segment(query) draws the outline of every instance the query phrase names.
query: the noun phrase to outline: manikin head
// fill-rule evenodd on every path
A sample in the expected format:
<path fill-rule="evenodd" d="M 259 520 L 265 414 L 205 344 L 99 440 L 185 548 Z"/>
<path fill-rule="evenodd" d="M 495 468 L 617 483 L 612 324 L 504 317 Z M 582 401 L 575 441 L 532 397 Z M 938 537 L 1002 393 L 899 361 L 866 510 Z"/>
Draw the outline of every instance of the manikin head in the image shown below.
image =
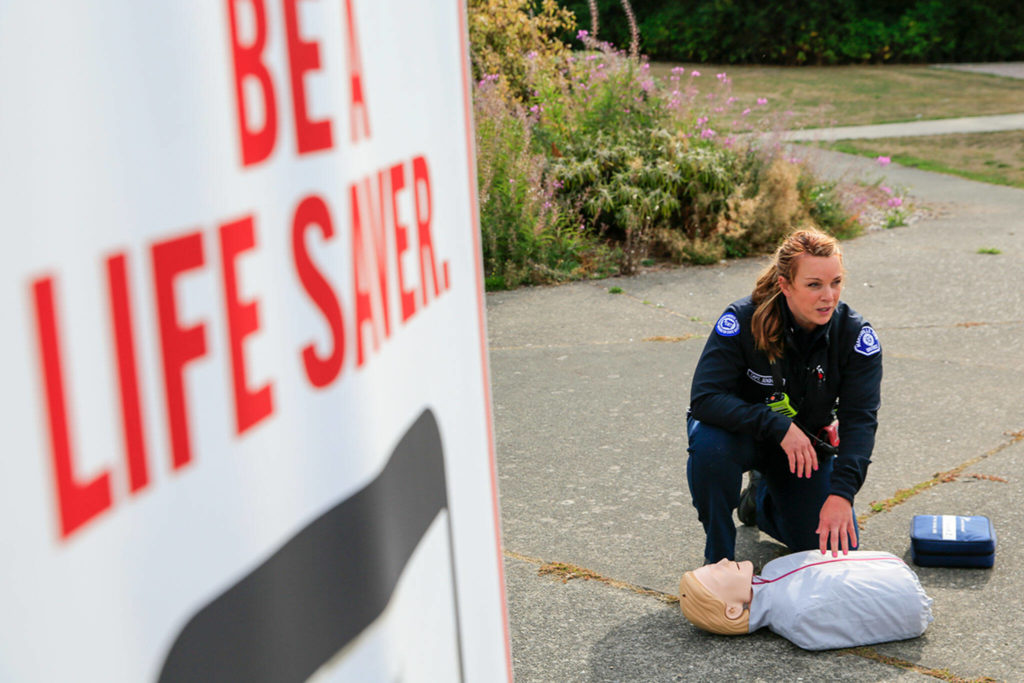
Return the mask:
<path fill-rule="evenodd" d="M 752 587 L 753 565 L 750 561 L 739 562 L 723 559 L 717 563 L 709 564 L 684 574 L 680 582 L 679 594 L 680 608 L 689 621 L 703 630 L 724 635 L 745 634 L 749 632 L 749 604 L 752 598 Z"/>

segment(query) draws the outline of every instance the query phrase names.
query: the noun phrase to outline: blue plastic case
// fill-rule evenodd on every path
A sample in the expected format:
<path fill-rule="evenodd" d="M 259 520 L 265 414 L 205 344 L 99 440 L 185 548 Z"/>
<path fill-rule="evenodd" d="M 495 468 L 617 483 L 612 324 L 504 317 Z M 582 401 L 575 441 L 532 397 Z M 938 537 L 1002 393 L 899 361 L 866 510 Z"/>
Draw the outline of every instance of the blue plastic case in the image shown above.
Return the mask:
<path fill-rule="evenodd" d="M 916 515 L 911 522 L 911 554 L 913 562 L 919 566 L 970 567 L 988 568 L 993 566 L 995 557 L 996 535 L 990 520 L 986 516 Z"/>

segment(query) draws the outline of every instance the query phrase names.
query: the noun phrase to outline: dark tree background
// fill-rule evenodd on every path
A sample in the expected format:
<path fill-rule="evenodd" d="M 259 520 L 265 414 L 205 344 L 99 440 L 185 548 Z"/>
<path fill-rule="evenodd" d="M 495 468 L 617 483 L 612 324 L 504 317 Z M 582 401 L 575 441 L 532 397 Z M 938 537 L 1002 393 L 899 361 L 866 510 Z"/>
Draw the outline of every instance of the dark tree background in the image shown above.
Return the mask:
<path fill-rule="evenodd" d="M 632 0 L 631 4 L 640 29 L 640 51 L 655 60 L 721 63 L 812 64 L 971 62 L 1024 59 L 1024 3 L 1020 0 L 841 0 Z M 599 38 L 626 49 L 630 40 L 630 30 L 621 0 L 597 0 L 599 15 Z M 559 0 L 560 4 L 575 12 L 579 28 L 589 30 L 591 22 L 588 0 Z"/>

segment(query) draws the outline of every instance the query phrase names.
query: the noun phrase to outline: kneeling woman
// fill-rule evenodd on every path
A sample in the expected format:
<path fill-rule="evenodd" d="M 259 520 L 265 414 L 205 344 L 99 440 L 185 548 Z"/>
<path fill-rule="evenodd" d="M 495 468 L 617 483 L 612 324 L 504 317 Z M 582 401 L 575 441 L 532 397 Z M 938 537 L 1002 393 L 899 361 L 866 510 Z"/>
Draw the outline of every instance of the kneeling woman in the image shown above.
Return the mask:
<path fill-rule="evenodd" d="M 830 547 L 833 555 L 857 547 L 858 532 L 853 507 L 854 497 L 863 483 L 874 444 L 882 373 L 882 355 L 878 337 L 866 321 L 839 299 L 844 277 L 842 255 L 837 240 L 817 230 L 800 230 L 787 237 L 758 279 L 752 295 L 731 304 L 716 322 L 695 370 L 687 419 L 688 449 L 687 476 L 692 499 L 706 533 L 705 562 L 733 559 L 736 532 L 731 512 L 739 506 L 740 521 L 757 526 L 795 552 L 817 548 L 823 553 Z M 838 417 L 838 450 L 830 442 L 828 431 Z M 740 495 L 743 472 L 752 471 L 751 486 Z"/>

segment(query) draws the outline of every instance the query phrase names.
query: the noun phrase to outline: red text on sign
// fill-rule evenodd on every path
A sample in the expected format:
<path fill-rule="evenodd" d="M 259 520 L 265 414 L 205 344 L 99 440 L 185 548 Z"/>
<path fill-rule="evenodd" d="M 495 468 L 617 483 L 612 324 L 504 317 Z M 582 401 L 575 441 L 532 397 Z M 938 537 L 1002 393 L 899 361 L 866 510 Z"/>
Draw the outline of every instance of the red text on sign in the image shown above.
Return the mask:
<path fill-rule="evenodd" d="M 60 324 L 56 275 L 46 275 L 31 282 L 31 302 L 35 315 L 39 364 L 50 440 L 50 460 L 60 537 L 66 539 L 126 496 L 136 495 L 151 485 L 150 445 L 147 441 L 135 323 L 139 318 L 134 307 L 147 300 L 153 302 L 162 394 L 171 471 L 180 471 L 198 459 L 190 409 L 189 377 L 211 356 L 210 329 L 224 329 L 230 382 L 224 394 L 235 410 L 231 432 L 239 438 L 270 418 L 276 412 L 274 382 L 267 380 L 254 386 L 247 361 L 246 344 L 262 331 L 260 297 L 244 294 L 240 279 L 243 263 L 258 253 L 256 216 L 248 213 L 209 230 L 191 230 L 156 242 L 147 248 L 153 280 L 146 283 L 150 297 L 140 296 L 130 277 L 128 253 L 119 251 L 104 259 L 108 307 L 106 324 L 113 363 L 111 379 L 119 398 L 124 478 L 114 477 L 116 465 L 113 461 L 88 478 L 78 472 L 62 350 L 67 339 Z M 298 288 L 328 332 L 326 343 L 298 342 L 298 371 L 311 388 L 319 390 L 336 384 L 351 353 L 354 370 L 363 369 L 397 333 L 440 298 L 450 287 L 448 261 L 438 259 L 434 225 L 433 187 L 427 158 L 421 155 L 379 169 L 348 185 L 349 239 L 339 241 L 332 209 L 324 197 L 312 193 L 298 200 L 285 230 L 290 230 L 291 257 Z M 218 275 L 223 307 L 210 306 L 206 316 L 223 315 L 224 326 L 213 326 L 210 319 L 186 318 L 181 292 L 191 281 Z M 351 280 L 345 280 L 340 272 L 319 266 L 311 253 L 334 245 L 350 256 Z M 127 490 L 117 496 L 116 481 L 127 481 Z M 214 245 L 219 257 L 207 259 L 207 245 Z"/>
<path fill-rule="evenodd" d="M 266 0 L 225 0 L 227 7 L 230 49 L 234 68 L 234 90 L 242 166 L 250 166 L 268 159 L 273 152 L 278 134 L 278 115 L 275 83 L 271 66 L 266 61 L 267 34 L 273 29 L 268 20 Z M 297 155 L 303 155 L 332 148 L 334 142 L 331 119 L 327 117 L 314 120 L 310 116 L 306 76 L 321 70 L 321 50 L 318 41 L 303 35 L 300 19 L 300 3 L 317 2 L 321 0 L 281 0 L 284 20 L 283 32 L 287 49 L 287 63 Z M 370 131 L 357 29 L 351 0 L 344 0 L 344 13 L 346 44 L 346 63 L 351 140 L 355 142 L 369 137 Z M 254 34 L 251 41 L 245 42 L 242 34 L 240 12 L 250 8 Z M 253 101 L 247 98 L 246 82 L 256 86 L 257 97 Z M 262 122 L 256 122 L 255 111 L 264 111 Z M 343 80 L 328 73 L 328 78 Z"/>

